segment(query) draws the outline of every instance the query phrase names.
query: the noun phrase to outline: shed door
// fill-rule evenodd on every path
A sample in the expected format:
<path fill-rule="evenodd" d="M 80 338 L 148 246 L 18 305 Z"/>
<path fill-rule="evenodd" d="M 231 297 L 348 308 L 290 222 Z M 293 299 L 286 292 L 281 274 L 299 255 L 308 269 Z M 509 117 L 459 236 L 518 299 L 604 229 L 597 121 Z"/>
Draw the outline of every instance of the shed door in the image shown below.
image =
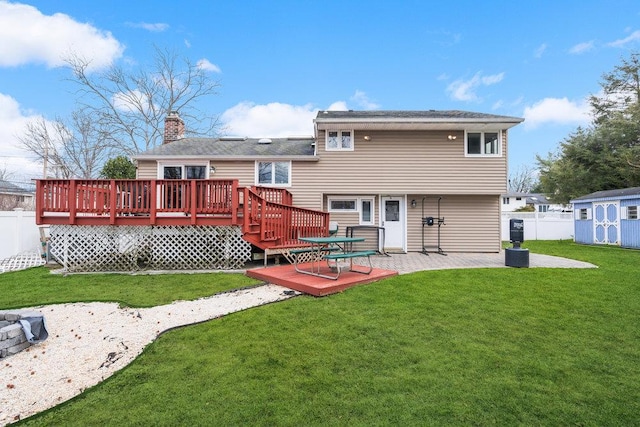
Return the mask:
<path fill-rule="evenodd" d="M 620 244 L 619 231 L 619 202 L 614 202 L 594 203 L 593 207 L 594 211 L 593 217 L 594 231 L 594 243 L 599 244 Z"/>

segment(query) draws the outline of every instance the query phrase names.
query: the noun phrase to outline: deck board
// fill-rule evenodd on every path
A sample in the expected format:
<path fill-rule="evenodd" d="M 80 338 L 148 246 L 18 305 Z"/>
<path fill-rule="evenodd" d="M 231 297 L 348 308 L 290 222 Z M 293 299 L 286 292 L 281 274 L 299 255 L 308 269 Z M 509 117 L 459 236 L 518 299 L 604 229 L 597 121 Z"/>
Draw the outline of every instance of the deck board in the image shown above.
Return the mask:
<path fill-rule="evenodd" d="M 295 271 L 294 265 L 286 264 L 285 265 L 273 266 L 251 269 L 246 271 L 247 276 L 289 288 L 297 291 L 302 292 L 315 296 L 324 296 L 339 292 L 352 287 L 377 281 L 397 275 L 398 271 L 374 268 L 371 273 L 367 275 L 348 271 L 344 271 L 337 280 L 333 280 L 304 274 Z M 300 264 L 301 268 L 310 268 L 310 265 Z"/>

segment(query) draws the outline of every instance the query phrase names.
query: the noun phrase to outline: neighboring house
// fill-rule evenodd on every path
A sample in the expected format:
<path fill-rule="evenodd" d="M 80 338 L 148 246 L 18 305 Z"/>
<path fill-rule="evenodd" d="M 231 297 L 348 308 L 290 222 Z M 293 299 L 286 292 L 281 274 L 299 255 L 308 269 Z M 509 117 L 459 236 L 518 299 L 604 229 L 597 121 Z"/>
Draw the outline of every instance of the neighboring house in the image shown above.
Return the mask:
<path fill-rule="evenodd" d="M 570 203 L 569 205 L 553 203 L 543 194 L 537 193 L 528 194 L 526 200 L 526 205 L 533 206 L 535 211 L 540 213 L 553 212 L 571 212 L 572 209 Z"/>
<path fill-rule="evenodd" d="M 519 193 L 513 192 L 511 193 L 507 193 L 502 195 L 501 209 L 502 212 L 513 212 L 526 206 L 526 204 L 528 193 Z"/>
<path fill-rule="evenodd" d="M 633 187 L 624 189 L 595 192 L 572 200 L 574 212 L 575 238 L 576 243 L 591 244 L 604 244 L 619 245 L 623 247 L 640 249 L 640 220 L 638 216 L 638 212 L 640 205 L 640 187 Z"/>
<path fill-rule="evenodd" d="M 571 205 L 557 204 L 550 201 L 544 194 L 536 193 L 508 193 L 502 195 L 502 203 L 501 208 L 502 212 L 512 212 L 525 207 L 530 207 L 533 211 L 541 213 L 552 212 L 571 212 Z"/>
<path fill-rule="evenodd" d="M 33 209 L 34 205 L 34 198 L 35 194 L 8 181 L 4 180 L 0 180 L 0 210 L 12 210 L 17 208 L 28 209 Z"/>
<path fill-rule="evenodd" d="M 388 252 L 422 251 L 424 246 L 436 244 L 436 227 L 424 226 L 424 217 L 444 218 L 440 246 L 446 251 L 469 252 L 496 252 L 501 249 L 500 222 L 501 195 L 506 192 L 508 129 L 522 122 L 521 118 L 460 111 L 320 111 L 314 121 L 315 135 L 304 138 L 183 138 L 184 125 L 177 115 L 168 115 L 165 132 L 168 137 L 163 145 L 133 157 L 137 164 L 138 178 L 145 179 L 238 179 L 240 186 L 262 186 L 284 188 L 292 194 L 294 206 L 330 212 L 331 220 L 339 222 L 340 229 L 361 225 L 385 227 L 384 249 Z"/>

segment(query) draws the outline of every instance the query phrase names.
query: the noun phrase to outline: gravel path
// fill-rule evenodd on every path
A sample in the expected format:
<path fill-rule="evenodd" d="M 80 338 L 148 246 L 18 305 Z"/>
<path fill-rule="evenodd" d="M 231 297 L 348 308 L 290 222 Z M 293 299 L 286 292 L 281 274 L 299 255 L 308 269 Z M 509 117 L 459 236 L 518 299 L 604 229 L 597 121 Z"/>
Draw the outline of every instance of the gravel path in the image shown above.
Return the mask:
<path fill-rule="evenodd" d="M 212 319 L 249 308 L 287 299 L 299 294 L 277 285 L 265 285 L 222 294 L 193 301 L 178 301 L 168 305 L 143 309 L 119 308 L 117 303 L 80 303 L 52 305 L 32 308 L 44 314 L 49 336 L 47 340 L 15 355 L 0 360 L 0 427 L 52 407 L 79 394 L 88 388 L 104 380 L 136 358 L 160 333 L 174 327 L 196 323 Z"/>

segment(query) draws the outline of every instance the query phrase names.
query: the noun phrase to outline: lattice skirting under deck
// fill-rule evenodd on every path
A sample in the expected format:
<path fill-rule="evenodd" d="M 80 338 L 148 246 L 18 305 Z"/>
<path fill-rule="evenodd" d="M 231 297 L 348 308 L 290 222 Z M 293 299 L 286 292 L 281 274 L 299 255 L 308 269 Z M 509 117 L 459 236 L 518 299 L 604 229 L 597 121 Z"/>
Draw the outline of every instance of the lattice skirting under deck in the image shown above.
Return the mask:
<path fill-rule="evenodd" d="M 50 254 L 56 260 L 69 272 L 114 271 L 130 272 L 144 270 L 226 270 L 241 269 L 251 257 L 251 245 L 243 239 L 240 227 L 230 226 L 99 226 L 53 225 L 50 228 Z"/>

